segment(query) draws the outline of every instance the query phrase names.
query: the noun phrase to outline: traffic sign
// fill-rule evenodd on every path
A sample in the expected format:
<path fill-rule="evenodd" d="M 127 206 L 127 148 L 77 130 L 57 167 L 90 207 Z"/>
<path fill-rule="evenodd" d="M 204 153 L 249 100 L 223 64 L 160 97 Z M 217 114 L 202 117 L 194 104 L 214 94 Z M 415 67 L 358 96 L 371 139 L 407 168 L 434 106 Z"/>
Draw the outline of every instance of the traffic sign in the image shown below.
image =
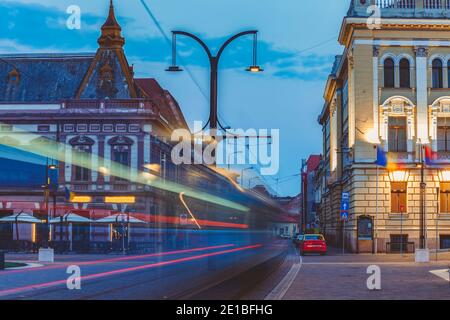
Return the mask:
<path fill-rule="evenodd" d="M 346 192 L 344 192 L 342 193 L 341 206 L 340 210 L 341 212 L 341 220 L 345 220 L 344 221 L 348 220 L 349 215 L 350 199 L 350 194 Z"/>

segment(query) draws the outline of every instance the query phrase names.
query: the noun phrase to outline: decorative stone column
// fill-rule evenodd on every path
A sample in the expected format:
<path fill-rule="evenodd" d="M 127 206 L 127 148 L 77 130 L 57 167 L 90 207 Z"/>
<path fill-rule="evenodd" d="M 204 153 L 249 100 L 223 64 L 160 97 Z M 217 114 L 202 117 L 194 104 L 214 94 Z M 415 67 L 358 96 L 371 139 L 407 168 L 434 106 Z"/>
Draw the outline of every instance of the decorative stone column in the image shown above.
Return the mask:
<path fill-rule="evenodd" d="M 427 93 L 428 89 L 427 72 L 427 67 L 428 47 L 415 47 L 416 57 L 416 76 L 417 98 L 417 137 L 422 144 L 427 144 L 429 141 L 427 126 L 428 112 L 428 102 Z"/>

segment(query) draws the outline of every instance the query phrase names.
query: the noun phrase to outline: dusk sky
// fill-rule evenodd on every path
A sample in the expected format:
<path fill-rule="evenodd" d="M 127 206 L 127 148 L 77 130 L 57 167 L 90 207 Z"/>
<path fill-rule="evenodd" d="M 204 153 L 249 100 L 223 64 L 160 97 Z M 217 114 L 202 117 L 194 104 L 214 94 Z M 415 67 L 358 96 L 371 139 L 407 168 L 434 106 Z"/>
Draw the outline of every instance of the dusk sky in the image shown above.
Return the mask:
<path fill-rule="evenodd" d="M 280 129 L 280 178 L 298 174 L 302 159 L 311 154 L 320 154 L 322 143 L 321 129 L 316 120 L 323 105 L 323 89 L 335 55 L 341 52 L 337 40 L 340 24 L 348 8 L 349 0 L 326 0 L 320 1 L 286 0 L 145 0 L 166 35 L 175 29 L 196 33 L 214 49 L 227 37 L 235 33 L 249 29 L 259 29 L 259 62 L 266 71 L 261 74 L 247 74 L 244 69 L 251 63 L 251 38 L 242 39 L 229 47 L 222 58 L 219 85 L 219 119 L 223 124 L 235 128 Z M 0 0 L 0 53 L 63 52 L 95 52 L 101 27 L 107 15 L 109 0 Z M 210 103 L 207 99 L 209 87 L 209 76 L 206 56 L 196 43 L 185 39 L 179 39 L 179 51 L 184 63 L 183 68 L 192 71 L 196 84 L 186 71 L 175 75 L 164 71 L 170 62 L 171 48 L 159 29 L 142 5 L 140 0 L 115 0 L 116 14 L 126 41 L 125 50 L 129 64 L 134 64 L 137 77 L 154 77 L 176 97 L 190 126 L 195 121 L 207 121 Z M 69 30 L 66 26 L 67 15 L 66 10 L 69 5 L 79 5 L 82 11 L 81 30 Z M 279 184 L 279 193 L 283 195 L 296 195 L 300 189 L 299 177 Z M 276 177 L 265 177 L 266 182 L 275 189 Z"/>

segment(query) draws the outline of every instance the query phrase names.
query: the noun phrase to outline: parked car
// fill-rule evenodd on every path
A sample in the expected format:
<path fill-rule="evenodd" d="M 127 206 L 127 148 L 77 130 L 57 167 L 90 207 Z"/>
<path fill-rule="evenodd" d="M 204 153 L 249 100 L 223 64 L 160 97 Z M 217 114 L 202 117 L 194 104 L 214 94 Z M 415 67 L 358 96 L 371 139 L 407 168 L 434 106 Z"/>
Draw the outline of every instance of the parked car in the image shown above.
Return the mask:
<path fill-rule="evenodd" d="M 299 244 L 300 254 L 303 255 L 307 253 L 318 253 L 324 256 L 327 252 L 327 245 L 325 239 L 323 235 L 317 234 L 306 234 L 308 235 L 304 235 L 302 240 L 301 240 Z"/>

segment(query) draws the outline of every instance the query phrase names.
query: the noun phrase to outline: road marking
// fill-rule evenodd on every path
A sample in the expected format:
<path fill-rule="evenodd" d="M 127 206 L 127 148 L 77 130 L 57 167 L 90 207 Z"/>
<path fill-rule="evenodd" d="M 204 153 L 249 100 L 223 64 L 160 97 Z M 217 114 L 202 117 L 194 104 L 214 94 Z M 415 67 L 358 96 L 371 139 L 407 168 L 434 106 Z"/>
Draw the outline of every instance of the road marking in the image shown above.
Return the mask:
<path fill-rule="evenodd" d="M 430 273 L 443 279 L 447 281 L 448 282 L 450 282 L 450 274 L 449 269 L 443 269 L 441 270 L 431 270 Z"/>
<path fill-rule="evenodd" d="M 7 261 L 9 262 L 16 263 L 20 263 L 25 264 L 25 266 L 9 268 L 6 269 L 8 270 L 22 270 L 26 269 L 35 268 L 43 267 L 43 265 L 41 264 L 25 262 L 26 261 Z"/>
<path fill-rule="evenodd" d="M 299 272 L 302 266 L 302 258 L 299 254 L 298 257 L 298 262 L 294 263 L 289 271 L 285 276 L 273 290 L 266 296 L 264 300 L 282 300 L 291 286 Z"/>

